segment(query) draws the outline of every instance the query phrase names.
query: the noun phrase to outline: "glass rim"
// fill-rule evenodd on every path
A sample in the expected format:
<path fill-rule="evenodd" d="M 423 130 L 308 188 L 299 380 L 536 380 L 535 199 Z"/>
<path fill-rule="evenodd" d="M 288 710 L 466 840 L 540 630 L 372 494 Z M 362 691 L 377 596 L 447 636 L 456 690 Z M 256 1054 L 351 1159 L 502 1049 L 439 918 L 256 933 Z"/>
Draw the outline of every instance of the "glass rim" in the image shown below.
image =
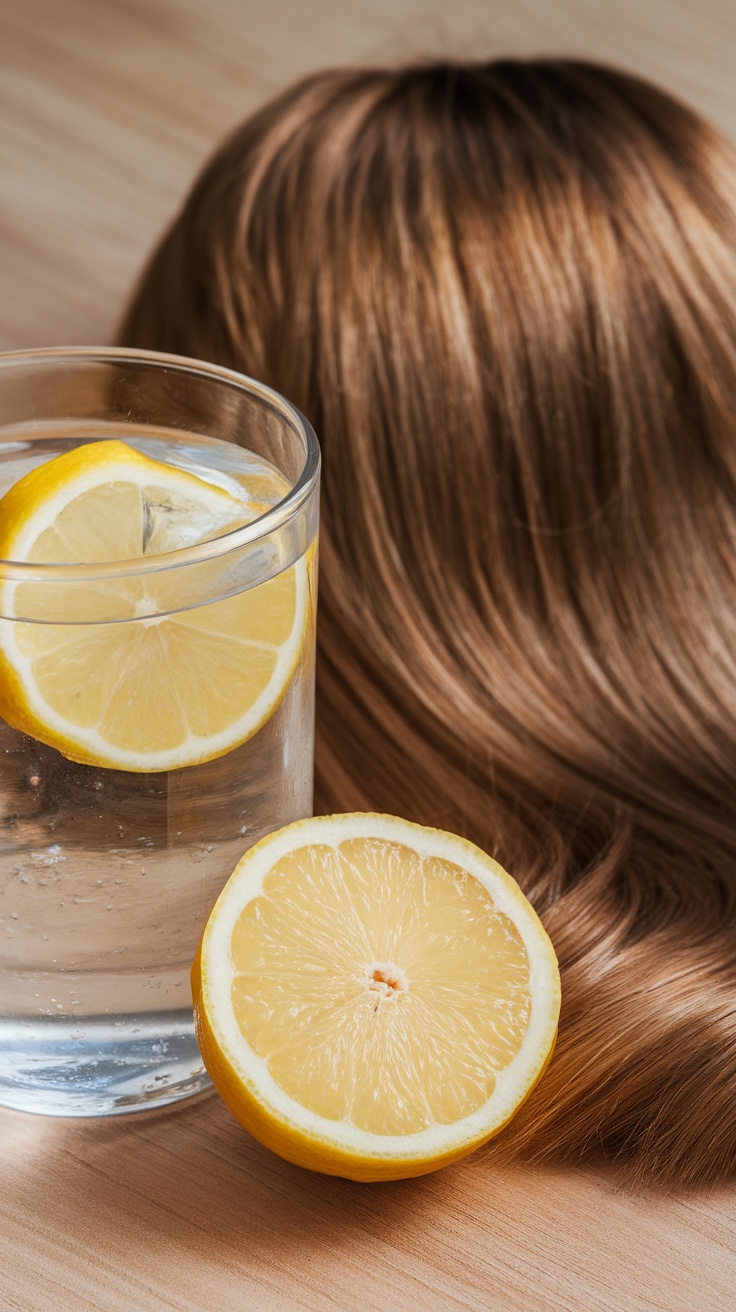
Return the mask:
<path fill-rule="evenodd" d="M 305 448 L 305 462 L 299 478 L 285 496 L 261 515 L 244 525 L 201 543 L 167 552 L 128 560 L 93 563 L 38 563 L 0 559 L 0 579 L 10 582 L 89 582 L 152 574 L 169 569 L 205 563 L 256 543 L 287 524 L 308 501 L 318 483 L 321 459 L 319 445 L 313 428 L 301 411 L 279 392 L 256 379 L 232 369 L 190 357 L 135 348 L 84 346 L 62 346 L 0 353 L 0 371 L 12 367 L 55 361 L 86 359 L 111 364 L 128 361 L 160 366 L 185 374 L 228 384 L 266 403 L 289 422 L 301 435 Z"/>

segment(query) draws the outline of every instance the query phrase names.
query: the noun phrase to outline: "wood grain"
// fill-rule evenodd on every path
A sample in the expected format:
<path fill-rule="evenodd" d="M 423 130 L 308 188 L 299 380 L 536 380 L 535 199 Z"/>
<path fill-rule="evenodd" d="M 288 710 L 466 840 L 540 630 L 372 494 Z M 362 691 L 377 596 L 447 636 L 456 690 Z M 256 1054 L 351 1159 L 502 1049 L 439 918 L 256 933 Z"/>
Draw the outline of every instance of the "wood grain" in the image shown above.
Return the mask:
<path fill-rule="evenodd" d="M 173 1111 L 94 1123 L 61 1122 L 0 1112 L 0 1309 L 23 1312 L 296 1310 L 569 1312 L 732 1312 L 736 1305 L 736 1190 L 723 1190 L 708 1198 L 633 1197 L 619 1189 L 612 1175 L 530 1169 L 485 1153 L 422 1181 L 366 1187 L 309 1175 L 279 1161 L 244 1136 L 215 1097 Z M 324 64 L 400 60 L 443 52 L 470 54 L 571 52 L 623 63 L 671 86 L 736 135 L 736 6 L 729 0 L 516 0 L 512 6 L 481 0 L 178 0 L 3 0 L 0 21 L 0 348 L 108 340 L 143 257 L 216 139 L 269 94 L 300 74 Z"/>
<path fill-rule="evenodd" d="M 287 1165 L 247 1138 L 214 1096 L 178 1110 L 115 1120 L 74 1124 L 2 1113 L 3 1185 L 0 1197 L 0 1306 L 22 1312 L 116 1309 L 239 1312 L 243 1309 L 385 1312 L 450 1312 L 455 1309 L 551 1312 L 733 1312 L 736 1283 L 736 1198 L 728 1191 L 700 1201 L 631 1197 L 602 1175 L 513 1167 L 482 1153 L 434 1176 L 395 1184 L 366 1186 L 309 1174 Z"/>

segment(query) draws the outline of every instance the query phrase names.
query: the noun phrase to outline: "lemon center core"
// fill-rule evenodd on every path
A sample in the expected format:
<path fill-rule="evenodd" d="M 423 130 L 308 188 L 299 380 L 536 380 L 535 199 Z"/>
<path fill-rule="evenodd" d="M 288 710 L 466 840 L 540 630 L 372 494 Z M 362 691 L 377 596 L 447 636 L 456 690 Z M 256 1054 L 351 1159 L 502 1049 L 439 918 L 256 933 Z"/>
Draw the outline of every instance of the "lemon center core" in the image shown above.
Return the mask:
<path fill-rule="evenodd" d="M 408 980 L 403 970 L 392 962 L 384 963 L 374 963 L 365 968 L 365 978 L 368 989 L 377 994 L 376 1007 L 383 1001 L 388 1002 L 395 1000 L 401 992 L 405 992 L 408 988 Z"/>

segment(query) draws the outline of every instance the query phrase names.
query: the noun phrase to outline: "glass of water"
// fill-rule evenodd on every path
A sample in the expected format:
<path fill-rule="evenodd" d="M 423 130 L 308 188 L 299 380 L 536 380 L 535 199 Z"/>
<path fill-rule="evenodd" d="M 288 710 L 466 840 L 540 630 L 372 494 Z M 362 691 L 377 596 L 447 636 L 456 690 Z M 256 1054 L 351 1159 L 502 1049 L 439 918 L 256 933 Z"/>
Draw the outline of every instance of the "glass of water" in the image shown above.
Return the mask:
<path fill-rule="evenodd" d="M 51 492 L 78 460 L 48 463 L 83 447 L 82 465 L 94 474 L 97 522 L 75 498 L 23 558 L 0 562 L 0 903 L 0 1105 L 66 1117 L 111 1114 L 164 1105 L 209 1087 L 193 1033 L 189 969 L 207 914 L 242 853 L 267 832 L 312 812 L 315 584 L 319 457 L 316 439 L 306 420 L 274 390 L 225 369 L 150 352 L 78 348 L 0 356 L 0 495 L 16 486 L 15 501 L 0 502 L 0 539 L 11 510 L 21 542 L 25 518 L 56 514 Z M 128 506 L 121 500 L 116 442 L 140 465 L 141 496 Z M 238 513 L 197 521 L 188 510 L 189 487 L 207 503 L 237 505 Z M 116 515 L 131 528 L 124 559 L 110 556 L 108 528 Z M 85 556 L 58 547 L 58 524 Z M 47 483 L 19 481 L 42 465 Z M 112 461 L 110 479 L 98 473 L 103 457 Z"/>

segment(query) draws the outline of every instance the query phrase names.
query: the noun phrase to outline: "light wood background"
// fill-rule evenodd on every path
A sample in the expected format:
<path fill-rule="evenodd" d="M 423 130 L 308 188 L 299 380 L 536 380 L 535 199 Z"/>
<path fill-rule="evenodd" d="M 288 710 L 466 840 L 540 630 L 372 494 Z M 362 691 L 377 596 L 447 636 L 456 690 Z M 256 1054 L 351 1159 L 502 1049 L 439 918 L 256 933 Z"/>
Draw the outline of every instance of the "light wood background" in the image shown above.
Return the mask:
<path fill-rule="evenodd" d="M 21 1312 L 236 1312 L 296 1309 L 542 1312 L 733 1312 L 736 1307 L 736 1189 L 721 1189 L 708 1198 L 635 1197 L 622 1190 L 611 1174 L 531 1169 L 480 1154 L 431 1178 L 383 1186 L 361 1186 L 309 1175 L 279 1161 L 244 1136 L 215 1097 L 170 1112 L 106 1122 L 72 1123 L 0 1113 L 0 1309 Z M 391 61 L 435 54 L 576 53 L 622 63 L 672 87 L 736 136 L 736 4 L 731 0 L 419 0 L 3 0 L 0 4 L 0 349 L 109 340 L 131 281 L 150 245 L 218 137 L 268 95 L 305 71 L 330 63 Z"/>

